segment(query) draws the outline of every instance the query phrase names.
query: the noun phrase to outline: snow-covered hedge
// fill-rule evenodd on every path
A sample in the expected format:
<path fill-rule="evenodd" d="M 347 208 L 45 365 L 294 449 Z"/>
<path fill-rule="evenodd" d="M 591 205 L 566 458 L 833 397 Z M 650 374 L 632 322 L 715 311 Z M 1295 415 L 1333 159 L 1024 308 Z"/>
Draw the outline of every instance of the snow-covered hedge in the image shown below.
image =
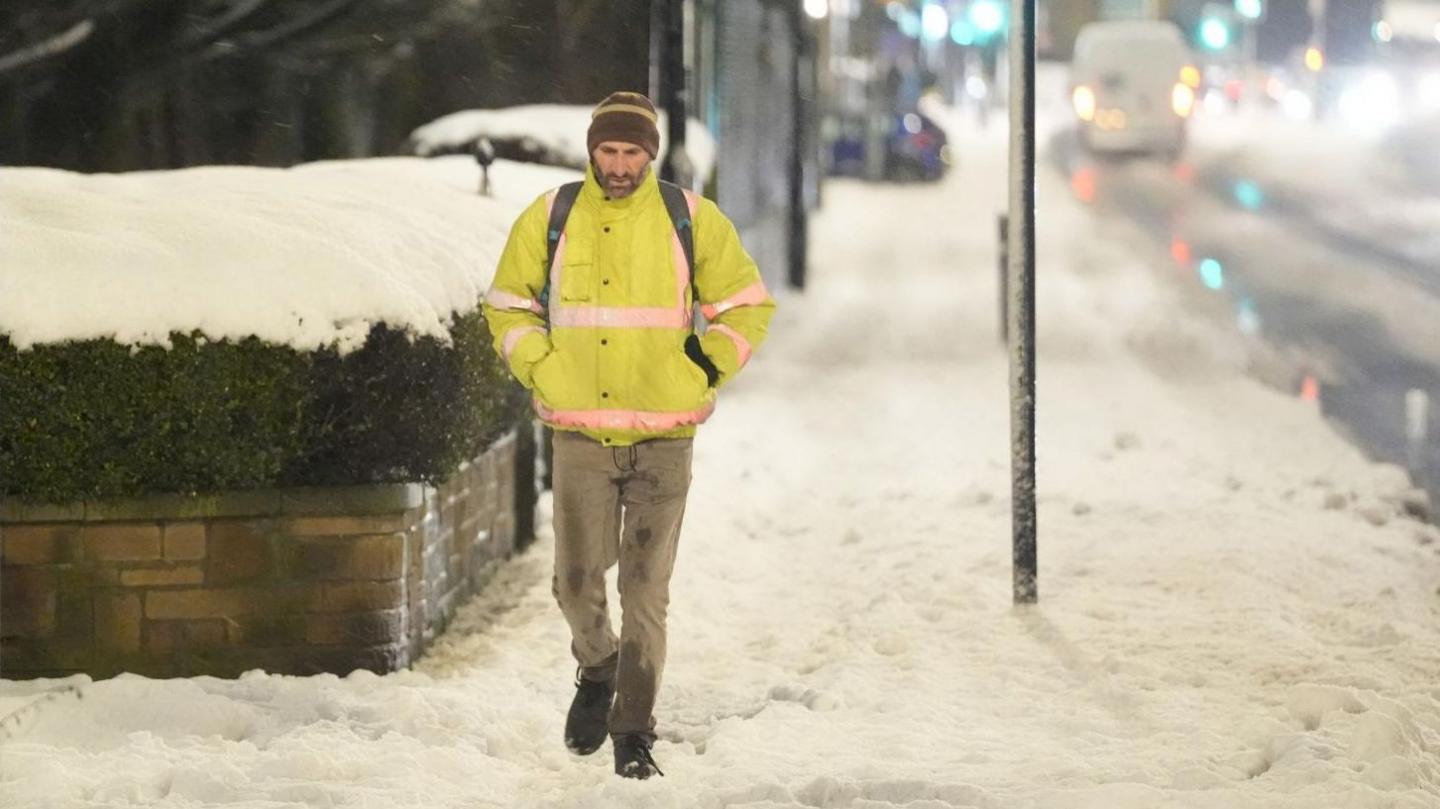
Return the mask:
<path fill-rule="evenodd" d="M 199 335 L 171 334 L 171 346 L 131 347 L 106 339 L 37 346 L 23 352 L 0 336 L 0 386 L 5 402 L 0 411 L 0 494 L 28 501 L 59 502 L 163 492 L 189 493 L 282 486 L 442 480 L 516 421 L 523 405 L 489 347 L 488 331 L 478 311 L 456 321 L 447 342 L 431 337 L 415 338 L 382 325 L 375 326 L 362 347 L 341 355 L 334 347 L 307 352 L 250 339 L 210 341 Z"/>
<path fill-rule="evenodd" d="M 477 141 L 485 137 L 492 142 L 499 158 L 583 170 L 590 159 L 585 145 L 592 107 L 585 105 L 518 105 L 512 108 L 463 110 L 441 117 L 414 130 L 408 139 L 407 152 L 425 157 L 472 152 Z M 686 127 L 686 151 L 697 179 L 707 181 L 714 172 L 716 144 L 709 130 L 698 120 L 690 118 Z M 660 111 L 661 160 L 668 146 L 666 115 Z"/>
<path fill-rule="evenodd" d="M 120 175 L 84 175 L 36 169 L 0 169 L 0 497 L 49 502 L 160 492 L 200 492 L 285 485 L 426 481 L 442 479 L 520 417 L 518 389 L 494 356 L 478 303 L 518 208 L 555 177 L 505 172 L 510 197 L 480 199 L 473 175 L 437 176 L 446 166 L 469 171 L 465 160 L 447 164 L 411 158 L 316 165 L 290 170 L 225 167 Z"/>

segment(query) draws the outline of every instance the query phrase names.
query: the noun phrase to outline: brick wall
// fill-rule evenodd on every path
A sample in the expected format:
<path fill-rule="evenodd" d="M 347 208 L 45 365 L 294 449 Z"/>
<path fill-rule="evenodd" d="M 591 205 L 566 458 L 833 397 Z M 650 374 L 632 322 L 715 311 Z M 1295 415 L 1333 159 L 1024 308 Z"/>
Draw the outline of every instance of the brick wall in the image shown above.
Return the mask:
<path fill-rule="evenodd" d="M 86 672 L 98 678 L 128 671 L 154 676 L 235 675 L 255 667 L 278 673 L 348 672 L 359 667 L 380 672 L 406 667 L 444 627 L 461 601 L 480 587 L 497 565 L 530 537 L 517 538 L 517 459 L 534 458 L 512 433 L 438 487 L 409 484 L 239 492 L 206 497 L 163 496 L 63 506 L 0 505 L 0 677 L 25 678 Z"/>

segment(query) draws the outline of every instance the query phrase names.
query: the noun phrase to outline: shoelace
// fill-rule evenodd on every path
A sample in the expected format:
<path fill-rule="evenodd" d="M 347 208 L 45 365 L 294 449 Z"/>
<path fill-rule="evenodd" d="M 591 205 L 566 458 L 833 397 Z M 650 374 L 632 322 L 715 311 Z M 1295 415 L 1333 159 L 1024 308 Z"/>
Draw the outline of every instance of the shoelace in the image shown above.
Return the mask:
<path fill-rule="evenodd" d="M 636 746 L 641 757 L 648 765 L 654 769 L 657 774 L 664 777 L 665 775 L 652 756 L 648 745 L 641 743 Z"/>

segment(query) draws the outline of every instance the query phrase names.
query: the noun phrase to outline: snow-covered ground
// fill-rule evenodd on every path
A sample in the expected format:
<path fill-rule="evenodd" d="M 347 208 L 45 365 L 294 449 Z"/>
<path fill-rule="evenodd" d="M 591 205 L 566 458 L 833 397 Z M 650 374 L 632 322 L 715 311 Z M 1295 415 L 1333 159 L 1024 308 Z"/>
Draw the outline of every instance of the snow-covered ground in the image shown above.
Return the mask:
<path fill-rule="evenodd" d="M 1232 115 L 1201 115 L 1193 122 L 1191 158 L 1202 173 L 1215 173 L 1250 184 L 1267 198 L 1341 236 L 1370 244 L 1418 264 L 1440 267 L 1440 171 L 1435 156 L 1435 144 L 1440 135 L 1440 121 L 1414 123 L 1385 133 L 1358 132 L 1335 123 L 1288 119 L 1277 112 L 1256 111 Z"/>
<path fill-rule="evenodd" d="M 551 601 L 548 533 L 472 603 L 415 670 L 388 676 L 158 680 L 70 678 L 84 698 L 57 697 L 26 711 L 21 706 L 62 682 L 0 682 L 0 695 L 17 713 L 0 754 L 0 806 L 45 809 L 92 807 L 608 807 L 1193 809 L 1434 809 L 1440 801 L 1440 531 L 1398 515 L 1404 474 L 1366 461 L 1327 426 L 1313 407 L 1247 380 L 1239 338 L 1187 314 L 1186 291 L 1143 244 L 1125 242 L 1070 201 L 1062 178 L 1041 175 L 1039 456 L 1041 604 L 1020 610 L 1010 604 L 1007 364 L 995 338 L 994 216 L 1005 195 L 1003 132 L 957 134 L 960 170 L 937 188 L 830 183 L 814 227 L 810 289 L 783 299 L 770 338 L 697 438 L 695 480 L 672 596 L 670 658 L 660 704 L 657 757 L 668 777 L 630 783 L 612 775 L 609 748 L 586 760 L 565 753 L 560 734 L 573 676 L 565 625 Z"/>

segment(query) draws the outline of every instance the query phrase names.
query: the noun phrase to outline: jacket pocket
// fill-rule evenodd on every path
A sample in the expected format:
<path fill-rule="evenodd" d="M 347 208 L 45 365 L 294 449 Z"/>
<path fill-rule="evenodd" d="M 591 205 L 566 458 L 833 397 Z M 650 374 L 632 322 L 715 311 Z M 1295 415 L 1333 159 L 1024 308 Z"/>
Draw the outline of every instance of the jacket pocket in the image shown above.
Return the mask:
<path fill-rule="evenodd" d="M 543 403 L 553 406 L 555 402 L 554 395 L 558 390 L 555 386 L 557 379 L 555 375 L 560 359 L 558 351 L 553 350 L 533 366 L 531 375 L 532 391 Z"/>
<path fill-rule="evenodd" d="M 560 298 L 562 303 L 590 302 L 595 296 L 597 268 L 593 261 L 577 258 L 573 260 L 568 255 L 561 267 Z"/>

